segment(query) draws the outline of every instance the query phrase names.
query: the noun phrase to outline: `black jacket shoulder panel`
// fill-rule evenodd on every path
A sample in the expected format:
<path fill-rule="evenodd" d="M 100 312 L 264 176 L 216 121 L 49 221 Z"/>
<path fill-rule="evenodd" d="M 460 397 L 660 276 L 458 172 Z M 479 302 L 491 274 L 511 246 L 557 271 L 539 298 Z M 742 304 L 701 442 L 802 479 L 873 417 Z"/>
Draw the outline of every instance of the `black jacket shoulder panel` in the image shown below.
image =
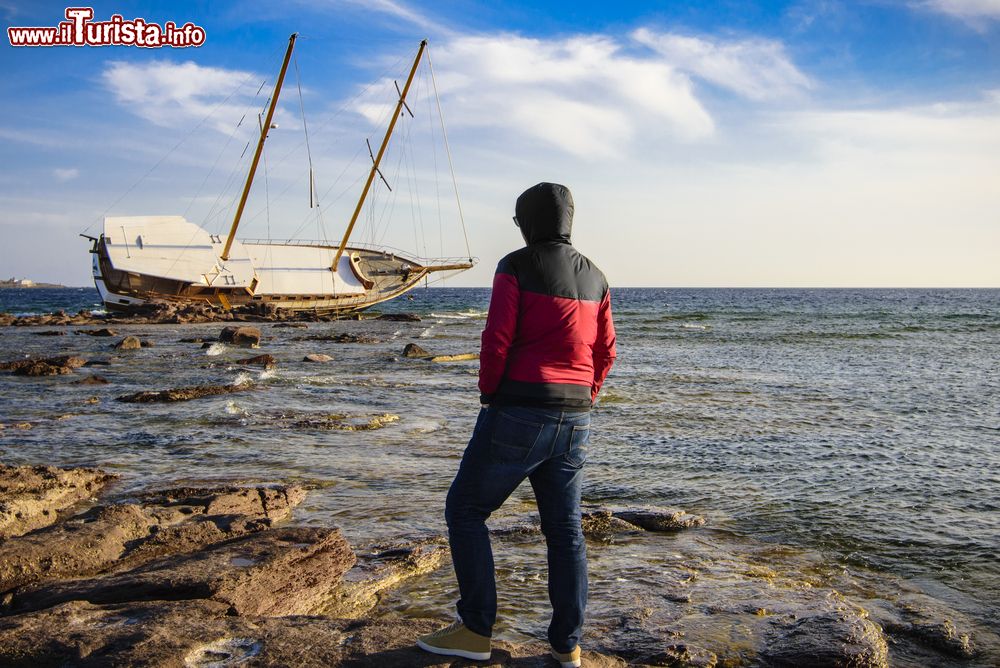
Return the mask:
<path fill-rule="evenodd" d="M 601 301 L 609 288 L 604 275 L 592 262 L 569 244 L 557 242 L 544 242 L 530 245 L 508 255 L 501 261 L 500 266 L 510 268 L 503 271 L 516 276 L 521 290 L 557 297 L 590 301 Z"/>

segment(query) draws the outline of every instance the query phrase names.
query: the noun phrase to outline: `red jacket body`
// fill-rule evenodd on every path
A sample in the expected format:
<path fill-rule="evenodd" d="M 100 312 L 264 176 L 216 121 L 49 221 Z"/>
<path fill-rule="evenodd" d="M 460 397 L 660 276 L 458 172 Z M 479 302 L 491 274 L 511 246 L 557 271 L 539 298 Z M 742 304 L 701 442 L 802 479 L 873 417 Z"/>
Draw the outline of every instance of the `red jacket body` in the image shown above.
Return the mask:
<path fill-rule="evenodd" d="M 608 283 L 599 269 L 569 244 L 574 203 L 567 187 L 542 182 L 526 192 L 517 200 L 516 219 L 528 245 L 502 258 L 497 268 L 486 326 L 482 335 L 479 385 L 484 403 L 580 410 L 590 409 L 616 357 L 616 342 Z"/>

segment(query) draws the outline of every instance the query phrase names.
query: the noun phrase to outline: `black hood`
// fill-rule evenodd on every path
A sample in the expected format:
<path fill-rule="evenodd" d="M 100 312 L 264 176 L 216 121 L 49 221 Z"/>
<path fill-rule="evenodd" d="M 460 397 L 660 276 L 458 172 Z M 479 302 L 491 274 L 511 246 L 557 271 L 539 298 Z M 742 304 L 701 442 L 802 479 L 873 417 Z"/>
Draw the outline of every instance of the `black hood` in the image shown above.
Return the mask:
<path fill-rule="evenodd" d="M 518 224 L 527 244 L 549 241 L 555 241 L 563 243 L 570 243 L 574 205 L 570 191 L 566 186 L 543 182 L 528 189 L 517 198 L 515 210 Z"/>

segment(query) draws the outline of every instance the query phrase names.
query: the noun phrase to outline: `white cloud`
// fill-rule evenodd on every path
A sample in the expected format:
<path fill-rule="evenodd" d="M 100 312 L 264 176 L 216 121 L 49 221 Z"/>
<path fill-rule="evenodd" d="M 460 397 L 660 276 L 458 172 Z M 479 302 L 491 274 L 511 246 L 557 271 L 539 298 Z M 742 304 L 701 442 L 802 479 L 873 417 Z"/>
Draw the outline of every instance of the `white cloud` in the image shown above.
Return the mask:
<path fill-rule="evenodd" d="M 492 129 L 503 135 L 553 147 L 575 156 L 598 159 L 622 156 L 635 138 L 693 141 L 709 138 L 715 129 L 713 119 L 694 94 L 689 78 L 658 58 L 636 58 L 623 53 L 620 45 L 612 38 L 591 36 L 546 40 L 506 35 L 458 37 L 433 50 L 435 68 L 442 73 L 437 83 L 448 112 L 449 124 L 458 127 Z M 373 121 L 385 112 L 385 106 L 367 98 L 355 108 Z"/>
<path fill-rule="evenodd" d="M 120 104 L 139 116 L 157 125 L 168 127 L 192 127 L 210 115 L 212 126 L 226 133 L 231 132 L 254 98 L 263 77 L 242 71 L 200 66 L 193 62 L 176 63 L 168 61 L 157 61 L 141 64 L 118 61 L 111 61 L 102 74 L 102 79 Z M 258 100 L 261 105 L 268 91 L 264 89 Z"/>
<path fill-rule="evenodd" d="M 79 170 L 75 168 L 57 168 L 52 171 L 56 179 L 61 182 L 65 182 L 76 179 L 79 175 Z"/>
<path fill-rule="evenodd" d="M 925 0 L 918 5 L 928 9 L 953 16 L 960 19 L 971 21 L 979 19 L 1000 20 L 1000 0 Z"/>
<path fill-rule="evenodd" d="M 658 33 L 642 28 L 632 34 L 633 39 L 659 53 L 670 65 L 752 100 L 764 100 L 791 96 L 813 87 L 811 79 L 799 70 L 789 58 L 781 42 L 757 38 L 734 41 L 712 40 L 673 33 Z"/>

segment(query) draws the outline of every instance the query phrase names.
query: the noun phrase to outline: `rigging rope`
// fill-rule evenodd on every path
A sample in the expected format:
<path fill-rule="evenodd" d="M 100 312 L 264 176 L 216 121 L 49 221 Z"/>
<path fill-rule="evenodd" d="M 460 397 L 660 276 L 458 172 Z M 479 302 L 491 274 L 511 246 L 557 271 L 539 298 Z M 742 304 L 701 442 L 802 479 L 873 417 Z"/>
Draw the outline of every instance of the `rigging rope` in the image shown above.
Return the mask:
<path fill-rule="evenodd" d="M 427 56 L 427 60 L 435 95 L 444 143 L 448 159 L 449 166 L 452 178 L 460 220 L 466 245 L 467 252 L 471 262 L 472 255 L 462 210 L 452 157 L 448 140 L 435 77 L 429 50 Z"/>

